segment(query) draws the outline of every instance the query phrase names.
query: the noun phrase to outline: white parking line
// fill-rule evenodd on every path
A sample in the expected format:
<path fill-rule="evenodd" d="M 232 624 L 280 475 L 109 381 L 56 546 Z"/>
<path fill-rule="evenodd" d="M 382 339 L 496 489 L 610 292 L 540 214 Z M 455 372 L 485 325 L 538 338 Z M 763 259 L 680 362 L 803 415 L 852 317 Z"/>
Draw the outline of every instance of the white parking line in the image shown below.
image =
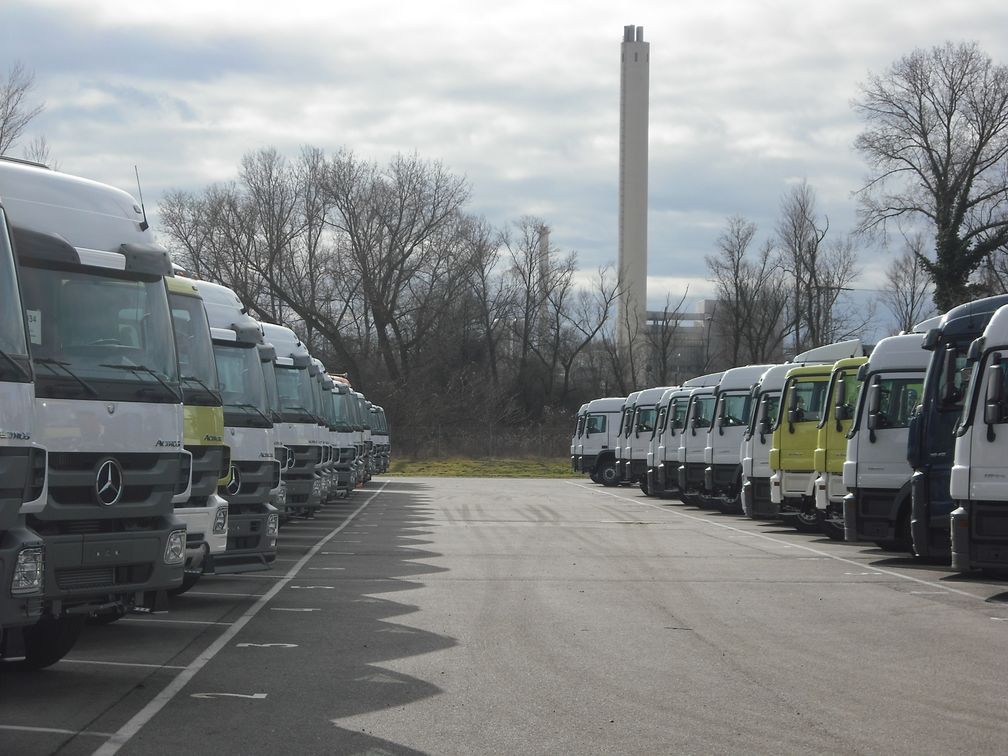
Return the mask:
<path fill-rule="evenodd" d="M 229 626 L 234 623 L 227 622 L 172 619 L 123 618 L 119 622 L 127 622 L 137 624 L 153 624 L 157 623 L 176 624 L 205 625 L 214 625 Z"/>
<path fill-rule="evenodd" d="M 254 618 L 256 614 L 292 580 L 309 560 L 348 525 L 383 489 L 379 489 L 370 496 L 336 528 L 312 547 L 299 562 L 292 567 L 284 577 L 264 594 L 230 627 L 226 630 L 142 709 L 129 720 L 100 747 L 95 752 L 94 756 L 112 756 L 134 735 L 172 700 L 198 672 L 218 654 Z"/>
<path fill-rule="evenodd" d="M 107 733 L 92 731 L 79 731 L 63 729 L 27 726 L 7 725 L 0 725 L 0 730 L 31 732 L 54 734 L 80 736 L 90 736 L 107 738 L 112 737 L 112 733 Z"/>
<path fill-rule="evenodd" d="M 77 659 L 71 658 L 63 658 L 59 663 L 89 664 L 94 665 L 116 666 L 160 669 L 181 670 L 185 669 L 185 666 L 152 664 L 146 663 L 137 663 L 91 660 Z"/>
<path fill-rule="evenodd" d="M 186 597 L 196 596 L 205 597 L 209 596 L 218 597 L 238 597 L 255 598 L 260 596 L 263 594 L 247 593 L 208 592 L 198 592 L 190 591 L 185 594 Z"/>
<path fill-rule="evenodd" d="M 687 514 L 667 507 L 616 495 L 607 491 L 599 491 L 582 484 L 570 481 L 564 482 L 590 493 L 605 495 L 626 503 L 647 506 L 673 515 L 680 518 L 739 533 L 747 533 L 748 531 L 714 520 Z M 864 569 L 863 563 L 800 544 L 790 544 L 762 533 L 749 533 L 756 537 L 780 546 L 796 548 L 852 566 Z M 982 601 L 986 599 L 966 591 L 892 571 L 873 567 L 875 574 L 882 574 L 960 595 Z"/>

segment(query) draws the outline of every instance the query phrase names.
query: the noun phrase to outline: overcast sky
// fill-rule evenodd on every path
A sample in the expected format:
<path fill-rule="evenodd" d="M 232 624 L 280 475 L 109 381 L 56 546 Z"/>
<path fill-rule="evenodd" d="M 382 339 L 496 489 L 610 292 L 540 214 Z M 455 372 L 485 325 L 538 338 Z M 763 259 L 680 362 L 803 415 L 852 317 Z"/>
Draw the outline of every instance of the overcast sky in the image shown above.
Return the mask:
<path fill-rule="evenodd" d="M 148 210 L 171 188 L 197 188 L 234 177 L 242 153 L 272 144 L 293 157 L 301 144 L 348 149 L 381 162 L 396 152 L 416 152 L 468 177 L 473 189 L 470 210 L 500 226 L 523 215 L 538 215 L 553 228 L 552 242 L 563 250 L 576 249 L 584 272 L 616 260 L 619 60 L 623 25 L 642 25 L 651 47 L 649 305 L 659 308 L 667 292 L 709 293 L 704 262 L 728 216 L 739 213 L 759 224 L 761 239 L 772 232 L 781 196 L 793 182 L 807 179 L 818 193 L 820 209 L 839 233 L 856 223 L 853 191 L 859 187 L 866 168 L 851 146 L 861 126 L 849 103 L 869 71 L 881 71 L 915 47 L 975 40 L 999 63 L 1008 62 L 1008 4 L 1002 0 L 934 1 L 687 0 L 631 3 L 595 2 L 404 2 L 165 0 L 4 0 L 0 31 L 0 68 L 19 60 L 36 72 L 36 96 L 47 104 L 29 136 L 44 134 L 61 169 L 134 191 L 133 164 L 140 168 Z M 876 288 L 891 254 L 864 249 L 861 287 Z"/>

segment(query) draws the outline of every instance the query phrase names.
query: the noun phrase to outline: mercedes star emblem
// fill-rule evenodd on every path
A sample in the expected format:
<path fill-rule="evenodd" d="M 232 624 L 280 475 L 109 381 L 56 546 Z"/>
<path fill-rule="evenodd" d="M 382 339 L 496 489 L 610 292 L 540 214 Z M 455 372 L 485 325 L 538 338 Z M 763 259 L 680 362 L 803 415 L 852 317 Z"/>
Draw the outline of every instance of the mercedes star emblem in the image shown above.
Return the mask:
<path fill-rule="evenodd" d="M 241 488 L 241 478 L 239 470 L 234 463 L 232 464 L 230 469 L 231 479 L 225 489 L 227 493 L 233 496 L 238 494 Z"/>
<path fill-rule="evenodd" d="M 109 457 L 99 465 L 96 476 L 95 491 L 97 501 L 101 504 L 108 506 L 114 505 L 121 499 L 124 487 L 123 482 L 123 472 L 117 461 Z"/>

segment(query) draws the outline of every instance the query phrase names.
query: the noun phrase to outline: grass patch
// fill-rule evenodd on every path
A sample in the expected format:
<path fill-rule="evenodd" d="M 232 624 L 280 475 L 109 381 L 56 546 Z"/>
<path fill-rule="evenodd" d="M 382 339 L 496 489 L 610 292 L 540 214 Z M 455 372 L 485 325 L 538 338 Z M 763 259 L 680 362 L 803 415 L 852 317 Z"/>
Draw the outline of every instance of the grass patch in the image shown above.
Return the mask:
<path fill-rule="evenodd" d="M 392 458 L 387 474 L 394 476 L 465 477 L 536 478 L 578 478 L 583 476 L 572 471 L 569 459 L 513 458 L 483 459 L 457 458 L 414 460 Z"/>

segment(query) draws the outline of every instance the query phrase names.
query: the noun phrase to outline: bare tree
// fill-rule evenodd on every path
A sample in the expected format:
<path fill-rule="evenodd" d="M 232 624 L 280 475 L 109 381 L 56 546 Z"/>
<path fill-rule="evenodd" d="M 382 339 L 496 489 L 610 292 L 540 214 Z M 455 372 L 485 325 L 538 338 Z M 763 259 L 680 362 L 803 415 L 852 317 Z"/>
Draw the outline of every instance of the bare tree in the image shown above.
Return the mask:
<path fill-rule="evenodd" d="M 8 70 L 6 77 L 0 81 L 0 155 L 5 155 L 22 135 L 27 127 L 44 109 L 44 103 L 32 105 L 29 99 L 35 80 L 34 73 L 28 69 L 19 61 L 15 61 Z"/>
<path fill-rule="evenodd" d="M 51 151 L 47 139 L 42 134 L 33 138 L 31 142 L 23 150 L 23 155 L 25 159 L 48 167 L 53 170 L 59 170 L 59 162 L 52 157 Z"/>
<path fill-rule="evenodd" d="M 652 382 L 659 386 L 670 385 L 678 369 L 675 354 L 682 310 L 688 294 L 688 286 L 680 298 L 674 302 L 671 292 L 667 294 L 662 311 L 650 322 L 645 335 L 648 345 L 649 356 L 648 369 Z"/>
<path fill-rule="evenodd" d="M 880 296 L 880 300 L 893 316 L 897 330 L 910 332 L 915 325 L 934 313 L 931 281 L 925 268 L 923 251 L 925 242 L 923 235 L 918 233 L 912 236 L 905 236 L 906 248 L 901 256 L 893 260 L 886 272 L 886 288 Z"/>
<path fill-rule="evenodd" d="M 788 277 L 791 291 L 790 314 L 795 353 L 850 335 L 866 325 L 864 318 L 857 318 L 851 309 L 845 307 L 843 294 L 858 275 L 857 256 L 850 237 L 827 241 L 829 230 L 828 218 L 819 221 L 814 190 L 804 180 L 783 197 L 777 229 L 777 238 L 782 250 L 782 266 Z"/>
<path fill-rule="evenodd" d="M 967 299 L 969 277 L 991 252 L 1008 242 L 1008 175 L 1004 161 L 1008 158 L 1008 67 L 994 64 L 976 43 L 946 44 L 926 50 L 920 48 L 898 60 L 884 74 L 870 74 L 853 106 L 868 124 L 854 143 L 872 169 L 867 182 L 859 191 L 862 231 L 883 230 L 892 219 L 925 218 L 935 229 L 935 260 L 921 260 L 935 284 L 935 303 L 942 312 Z"/>

